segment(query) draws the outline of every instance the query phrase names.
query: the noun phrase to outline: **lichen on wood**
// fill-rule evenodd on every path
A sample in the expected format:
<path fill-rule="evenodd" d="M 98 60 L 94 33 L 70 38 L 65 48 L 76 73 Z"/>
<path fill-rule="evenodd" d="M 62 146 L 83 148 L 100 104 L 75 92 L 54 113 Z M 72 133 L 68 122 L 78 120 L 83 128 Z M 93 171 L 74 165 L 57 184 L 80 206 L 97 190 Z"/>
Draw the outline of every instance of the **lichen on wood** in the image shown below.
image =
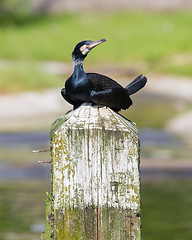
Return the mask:
<path fill-rule="evenodd" d="M 139 144 L 138 131 L 135 124 L 106 107 L 91 106 L 86 104 L 73 111 L 71 111 L 54 122 L 51 131 L 52 178 L 52 199 L 51 210 L 53 215 L 52 224 L 53 239 L 78 239 L 116 240 L 130 239 L 140 240 L 140 185 L 139 162 Z"/>

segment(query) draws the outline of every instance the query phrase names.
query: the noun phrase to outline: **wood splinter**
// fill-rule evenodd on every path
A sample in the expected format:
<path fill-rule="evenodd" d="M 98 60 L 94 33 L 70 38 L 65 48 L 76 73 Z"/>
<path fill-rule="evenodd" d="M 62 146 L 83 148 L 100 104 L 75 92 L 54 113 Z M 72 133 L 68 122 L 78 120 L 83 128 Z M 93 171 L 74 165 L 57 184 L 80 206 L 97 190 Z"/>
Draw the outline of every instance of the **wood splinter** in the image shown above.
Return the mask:
<path fill-rule="evenodd" d="M 39 150 L 33 150 L 32 153 L 37 154 L 41 152 L 47 152 L 51 150 L 49 149 L 43 149 Z"/>
<path fill-rule="evenodd" d="M 44 163 L 51 163 L 51 161 L 38 161 L 39 164 Z"/>

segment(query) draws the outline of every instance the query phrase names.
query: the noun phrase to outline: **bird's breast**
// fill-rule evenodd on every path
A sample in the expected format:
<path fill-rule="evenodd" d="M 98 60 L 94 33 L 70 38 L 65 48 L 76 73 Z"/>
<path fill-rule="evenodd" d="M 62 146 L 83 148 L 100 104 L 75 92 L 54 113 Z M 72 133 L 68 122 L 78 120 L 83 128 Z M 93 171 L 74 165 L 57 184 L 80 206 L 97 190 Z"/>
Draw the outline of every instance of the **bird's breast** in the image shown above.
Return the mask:
<path fill-rule="evenodd" d="M 67 94 L 73 101 L 85 101 L 89 102 L 90 100 L 90 93 L 92 90 L 92 84 L 86 79 L 77 79 L 79 80 L 68 79 L 65 86 Z"/>

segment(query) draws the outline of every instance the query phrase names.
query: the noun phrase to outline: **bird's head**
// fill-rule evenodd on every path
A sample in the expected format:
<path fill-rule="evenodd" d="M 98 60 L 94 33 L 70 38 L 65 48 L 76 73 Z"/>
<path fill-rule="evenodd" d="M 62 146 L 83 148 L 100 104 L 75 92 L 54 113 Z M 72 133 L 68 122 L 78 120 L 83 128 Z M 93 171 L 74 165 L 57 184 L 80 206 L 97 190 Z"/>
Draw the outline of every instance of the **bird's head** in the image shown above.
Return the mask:
<path fill-rule="evenodd" d="M 97 41 L 92 41 L 88 40 L 79 42 L 75 47 L 73 52 L 72 53 L 73 58 L 77 59 L 81 59 L 83 60 L 92 49 L 98 45 L 106 41 L 106 39 L 102 39 Z"/>

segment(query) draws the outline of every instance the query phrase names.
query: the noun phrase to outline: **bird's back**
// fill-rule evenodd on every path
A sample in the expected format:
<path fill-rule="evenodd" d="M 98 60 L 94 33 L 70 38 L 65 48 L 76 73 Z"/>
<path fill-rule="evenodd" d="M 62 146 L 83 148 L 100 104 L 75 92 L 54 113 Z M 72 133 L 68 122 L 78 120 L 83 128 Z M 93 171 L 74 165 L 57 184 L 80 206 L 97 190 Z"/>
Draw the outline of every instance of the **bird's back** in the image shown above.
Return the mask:
<path fill-rule="evenodd" d="M 101 74 L 95 73 L 86 73 L 88 78 L 91 82 L 94 89 L 92 90 L 97 91 L 101 91 L 109 89 L 116 87 L 124 88 L 121 85 L 109 77 L 106 76 Z"/>

